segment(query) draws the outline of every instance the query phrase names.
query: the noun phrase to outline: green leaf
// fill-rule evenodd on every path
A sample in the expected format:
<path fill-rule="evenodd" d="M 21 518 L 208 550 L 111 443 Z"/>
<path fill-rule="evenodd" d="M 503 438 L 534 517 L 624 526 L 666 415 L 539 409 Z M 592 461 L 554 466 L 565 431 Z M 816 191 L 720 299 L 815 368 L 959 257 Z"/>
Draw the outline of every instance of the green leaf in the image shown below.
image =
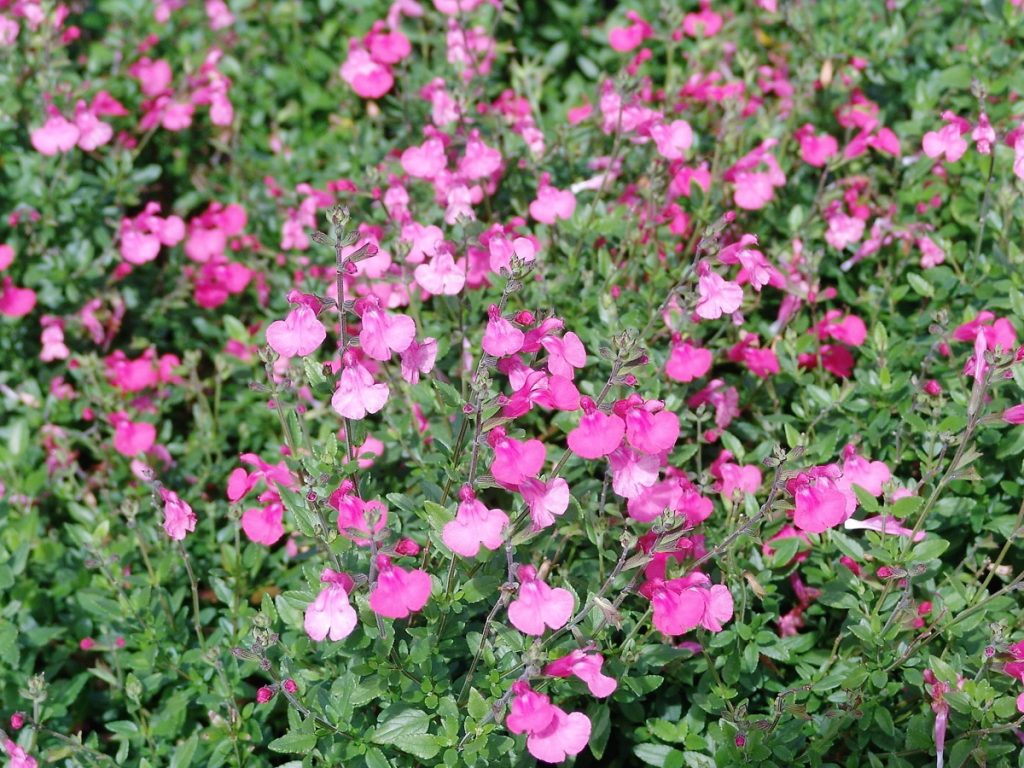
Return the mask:
<path fill-rule="evenodd" d="M 315 734 L 293 733 L 289 733 L 273 741 L 268 745 L 270 750 L 281 753 L 304 753 L 310 751 L 316 746 L 317 738 Z"/>
<path fill-rule="evenodd" d="M 392 764 L 378 747 L 370 747 L 365 754 L 365 760 L 368 768 L 391 768 Z"/>
<path fill-rule="evenodd" d="M 934 288 L 928 281 L 915 273 L 907 273 L 907 279 L 914 291 L 921 296 L 930 298 L 934 296 Z"/>
<path fill-rule="evenodd" d="M 198 735 L 194 734 L 188 739 L 180 743 L 176 748 L 170 763 L 171 768 L 188 768 L 192 761 L 193 757 L 198 745 Z"/>
<path fill-rule="evenodd" d="M 949 546 L 949 542 L 944 539 L 930 537 L 915 546 L 911 553 L 911 557 L 912 561 L 921 562 L 926 562 L 935 560 L 947 550 Z"/>
<path fill-rule="evenodd" d="M 477 689 L 471 687 L 469 697 L 467 703 L 467 711 L 471 717 L 478 721 L 484 718 L 490 710 L 490 708 L 487 702 Z"/>
<path fill-rule="evenodd" d="M 381 718 L 372 738 L 373 743 L 392 745 L 423 760 L 431 759 L 441 750 L 436 738 L 426 733 L 430 723 L 430 717 L 420 709 L 402 708 L 404 705 L 397 705 L 398 709 L 394 707 L 381 713 Z"/>

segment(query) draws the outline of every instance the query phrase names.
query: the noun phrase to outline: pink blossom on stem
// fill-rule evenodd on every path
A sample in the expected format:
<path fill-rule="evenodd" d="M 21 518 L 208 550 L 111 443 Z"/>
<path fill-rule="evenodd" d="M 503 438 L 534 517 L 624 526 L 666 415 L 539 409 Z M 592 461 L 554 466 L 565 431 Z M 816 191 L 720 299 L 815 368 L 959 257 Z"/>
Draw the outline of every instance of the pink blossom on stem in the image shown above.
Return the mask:
<path fill-rule="evenodd" d="M 362 327 L 359 337 L 360 345 L 364 353 L 375 360 L 384 361 L 390 360 L 392 352 L 400 353 L 407 349 L 414 340 L 416 331 L 415 323 L 412 318 L 401 314 L 389 314 L 373 305 L 366 305 L 362 312 Z"/>
<path fill-rule="evenodd" d="M 611 453 L 618 448 L 626 431 L 626 423 L 616 414 L 604 414 L 589 397 L 582 397 L 581 404 L 584 414 L 581 418 L 579 425 L 569 432 L 567 441 L 570 449 L 583 459 L 598 459 Z"/>
<path fill-rule="evenodd" d="M 500 547 L 504 539 L 503 532 L 509 521 L 507 516 L 501 509 L 489 509 L 475 497 L 471 488 L 467 485 L 460 491 L 460 501 L 455 519 L 445 524 L 442 530 L 442 541 L 454 552 L 464 557 L 475 557 L 479 552 L 481 545 L 492 551 Z"/>
<path fill-rule="evenodd" d="M 612 694 L 617 687 L 617 681 L 613 678 L 603 674 L 601 670 L 604 660 L 603 655 L 596 653 L 589 653 L 585 650 L 577 649 L 567 655 L 547 664 L 543 669 L 543 674 L 558 677 L 568 677 L 574 675 L 587 684 L 590 691 L 596 698 L 603 698 Z"/>
<path fill-rule="evenodd" d="M 333 394 L 331 402 L 333 409 L 343 417 L 351 419 L 363 419 L 368 414 L 376 413 L 381 410 L 389 398 L 390 390 L 386 383 L 376 383 L 370 373 L 363 365 L 353 362 L 345 367 L 340 376 L 337 390 Z"/>
<path fill-rule="evenodd" d="M 707 262 L 701 262 L 699 269 L 700 276 L 698 280 L 698 286 L 699 298 L 695 308 L 696 315 L 704 319 L 716 319 L 725 314 L 731 314 L 738 310 L 743 300 L 743 292 L 740 286 L 724 279 L 719 275 L 711 270 Z"/>
<path fill-rule="evenodd" d="M 541 441 L 534 439 L 521 441 L 508 437 L 503 427 L 498 427 L 489 432 L 487 439 L 494 451 L 495 456 L 490 467 L 491 474 L 498 482 L 507 487 L 515 489 L 525 480 L 537 477 L 543 467 L 546 456 L 546 447 Z"/>
<path fill-rule="evenodd" d="M 703 376 L 710 370 L 713 360 L 710 350 L 695 346 L 685 341 L 681 341 L 678 336 L 673 339 L 673 345 L 668 359 L 665 366 L 665 371 L 668 377 L 676 381 L 687 383 Z"/>
<path fill-rule="evenodd" d="M 537 577 L 536 570 L 533 566 L 521 565 L 518 571 L 519 586 L 516 599 L 511 602 L 508 609 L 509 620 L 517 629 L 527 635 L 536 636 L 542 635 L 547 627 L 553 630 L 561 629 L 570 619 L 574 605 L 574 600 L 570 591 L 560 588 L 553 588 Z"/>
<path fill-rule="evenodd" d="M 567 757 L 578 754 L 585 748 L 590 738 L 591 728 L 590 720 L 585 714 L 578 712 L 567 714 L 560 708 L 551 704 L 548 696 L 532 691 L 525 681 L 514 682 L 512 689 L 515 693 L 505 723 L 510 732 L 517 734 L 527 733 L 527 749 L 533 757 L 544 762 L 553 763 L 563 762 Z"/>
<path fill-rule="evenodd" d="M 316 351 L 326 339 L 326 328 L 317 317 L 315 312 L 307 306 L 300 305 L 289 312 L 284 320 L 278 320 L 271 323 L 266 332 L 267 344 L 282 357 L 289 358 L 296 356 L 304 357 Z"/>
<path fill-rule="evenodd" d="M 562 478 L 556 478 L 546 481 L 530 478 L 523 480 L 519 486 L 519 491 L 529 507 L 533 530 L 538 531 L 553 524 L 555 517 L 561 516 L 567 510 L 570 498 L 570 492 L 567 482 Z"/>
<path fill-rule="evenodd" d="M 484 333 L 482 345 L 485 352 L 495 357 L 501 357 L 514 354 L 522 349 L 525 338 L 525 334 L 506 319 L 501 316 L 496 305 L 491 305 L 488 311 L 489 319 Z"/>
<path fill-rule="evenodd" d="M 402 376 L 409 384 L 414 385 L 419 382 L 421 374 L 426 375 L 433 370 L 437 355 L 438 347 L 436 339 L 428 337 L 421 343 L 414 341 L 400 354 Z"/>
<path fill-rule="evenodd" d="M 315 599 L 306 609 L 304 617 L 304 630 L 311 639 L 319 642 L 328 637 L 333 641 L 338 641 L 350 635 L 358 623 L 358 615 L 349 600 L 349 592 L 353 585 L 352 579 L 345 574 L 325 568 L 320 579 L 327 585 L 320 591 Z"/>
<path fill-rule="evenodd" d="M 160 486 L 160 494 L 164 504 L 164 514 L 163 527 L 168 536 L 177 541 L 183 541 L 188 532 L 193 532 L 197 522 L 197 518 L 189 504 L 179 498 L 176 493 Z"/>
<path fill-rule="evenodd" d="M 396 619 L 405 618 L 413 612 L 421 610 L 429 599 L 432 586 L 430 576 L 424 571 L 419 569 L 407 570 L 392 564 L 388 557 L 382 555 L 377 557 L 377 580 L 370 593 L 369 602 L 371 609 L 380 616 Z"/>

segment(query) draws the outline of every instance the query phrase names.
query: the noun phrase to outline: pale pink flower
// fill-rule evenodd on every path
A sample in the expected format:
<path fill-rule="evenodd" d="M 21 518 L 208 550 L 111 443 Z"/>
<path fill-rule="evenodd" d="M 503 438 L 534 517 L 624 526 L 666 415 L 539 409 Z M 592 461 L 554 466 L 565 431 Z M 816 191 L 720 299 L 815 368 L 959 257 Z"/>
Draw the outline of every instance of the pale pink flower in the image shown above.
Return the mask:
<path fill-rule="evenodd" d="M 533 530 L 538 531 L 553 524 L 556 517 L 563 515 L 568 508 L 570 493 L 567 482 L 562 478 L 557 477 L 545 482 L 534 478 L 524 479 L 519 485 L 519 491 L 529 507 Z"/>
<path fill-rule="evenodd" d="M 386 383 L 376 383 L 368 370 L 360 363 L 351 363 L 342 371 L 337 389 L 332 396 L 332 406 L 341 416 L 352 419 L 362 419 L 368 414 L 376 413 L 382 409 L 388 399 L 390 391 Z"/>
<path fill-rule="evenodd" d="M 458 171 L 463 179 L 472 180 L 490 177 L 500 169 L 502 160 L 501 152 L 488 146 L 480 139 L 478 134 L 474 131 L 468 140 L 464 156 L 459 160 Z"/>
<path fill-rule="evenodd" d="M 289 312 L 285 319 L 275 321 L 267 328 L 266 335 L 267 342 L 272 349 L 283 357 L 290 358 L 295 356 L 304 357 L 316 351 L 326 339 L 326 329 L 317 317 L 315 312 L 307 306 L 299 305 Z"/>
<path fill-rule="evenodd" d="M 50 115 L 44 124 L 31 132 L 30 139 L 33 147 L 41 154 L 50 156 L 69 151 L 74 148 L 79 140 L 81 133 L 79 127 L 58 113 Z"/>
<path fill-rule="evenodd" d="M 164 504 L 164 513 L 163 528 L 170 538 L 177 541 L 183 541 L 188 532 L 193 532 L 197 522 L 197 518 L 189 504 L 179 498 L 176 493 L 160 486 L 160 494 Z"/>
<path fill-rule="evenodd" d="M 360 345 L 364 353 L 371 358 L 381 361 L 391 360 L 392 352 L 400 353 L 408 348 L 415 338 L 416 328 L 413 319 L 405 315 L 387 313 L 375 306 L 368 305 L 362 311 L 362 327 L 359 335 Z"/>
<path fill-rule="evenodd" d="M 658 153 L 668 160 L 678 160 L 683 158 L 692 145 L 693 141 L 693 132 L 688 122 L 684 120 L 676 120 L 669 123 L 660 123 L 650 128 L 650 134 L 655 143 Z"/>
<path fill-rule="evenodd" d="M 539 222 L 551 225 L 558 219 L 570 220 L 574 214 L 576 206 L 576 198 L 571 190 L 560 190 L 548 185 L 542 185 L 538 191 L 537 198 L 529 204 L 529 212 L 532 218 Z"/>
<path fill-rule="evenodd" d="M 572 594 L 567 590 L 560 588 L 553 588 L 537 577 L 536 570 L 533 566 L 521 565 L 518 571 L 519 586 L 516 599 L 509 604 L 508 613 L 510 622 L 520 631 L 527 635 L 536 636 L 542 635 L 547 627 L 553 630 L 559 629 L 567 623 L 573 611 L 574 601 Z"/>
<path fill-rule="evenodd" d="M 486 353 L 495 357 L 502 357 L 516 353 L 522 349 L 525 338 L 525 334 L 508 320 L 501 316 L 496 305 L 491 305 L 488 311 L 489 318 L 482 341 L 483 348 Z"/>
<path fill-rule="evenodd" d="M 716 273 L 710 270 L 706 263 L 702 261 L 698 286 L 699 299 L 695 308 L 696 315 L 704 319 L 716 319 L 725 314 L 731 314 L 738 310 L 743 300 L 743 289 L 735 283 L 726 280 Z"/>
<path fill-rule="evenodd" d="M 947 162 L 955 162 L 961 158 L 968 148 L 968 143 L 966 139 L 962 138 L 960 128 L 956 122 L 950 122 L 938 131 L 927 132 L 923 137 L 922 146 L 924 153 L 930 158 L 944 157 Z"/>
<path fill-rule="evenodd" d="M 341 77 L 360 97 L 368 99 L 379 99 L 392 89 L 394 83 L 394 78 L 389 67 L 373 59 L 370 53 L 363 49 L 357 47 L 354 42 L 340 70 Z"/>
<path fill-rule="evenodd" d="M 540 341 L 542 345 L 548 353 L 547 366 L 551 374 L 573 380 L 575 369 L 584 367 L 586 363 L 586 354 L 585 349 L 577 334 L 570 331 L 566 333 L 560 338 L 552 336 L 547 336 Z"/>
<path fill-rule="evenodd" d="M 476 498 L 469 486 L 464 486 L 460 494 L 460 502 L 455 519 L 445 524 L 442 530 L 442 541 L 454 552 L 464 557 L 475 557 L 479 552 L 481 545 L 490 550 L 495 550 L 503 544 L 503 532 L 509 521 L 507 516 L 501 509 L 489 509 Z"/>
<path fill-rule="evenodd" d="M 450 251 L 444 250 L 438 252 L 429 263 L 422 263 L 414 269 L 414 277 L 417 283 L 425 290 L 434 295 L 456 295 L 461 292 L 466 282 L 466 274 L 465 269 L 456 264 Z"/>
<path fill-rule="evenodd" d="M 321 581 L 327 584 L 307 608 L 304 617 L 304 630 L 311 639 L 319 642 L 328 637 L 333 641 L 339 641 L 350 635 L 358 623 L 358 615 L 349 600 L 349 592 L 353 585 L 351 578 L 344 574 L 325 568 L 321 576 Z"/>
<path fill-rule="evenodd" d="M 403 378 L 410 384 L 414 385 L 419 382 L 421 374 L 425 375 L 431 372 L 435 364 L 438 348 L 436 339 L 429 337 L 419 344 L 414 340 L 407 348 L 400 353 L 401 361 L 401 370 Z"/>
<path fill-rule="evenodd" d="M 439 138 L 429 138 L 422 145 L 409 147 L 403 151 L 400 162 L 404 171 L 412 177 L 425 179 L 433 179 L 444 171 L 447 163 L 444 144 Z"/>
<path fill-rule="evenodd" d="M 590 720 L 585 714 L 577 712 L 568 714 L 558 707 L 551 704 L 548 696 L 532 691 L 526 682 L 518 681 L 511 687 L 515 694 L 505 724 L 509 731 L 515 734 L 527 733 L 527 749 L 534 758 L 549 763 L 559 763 L 583 750 L 589 741 L 591 730 Z"/>

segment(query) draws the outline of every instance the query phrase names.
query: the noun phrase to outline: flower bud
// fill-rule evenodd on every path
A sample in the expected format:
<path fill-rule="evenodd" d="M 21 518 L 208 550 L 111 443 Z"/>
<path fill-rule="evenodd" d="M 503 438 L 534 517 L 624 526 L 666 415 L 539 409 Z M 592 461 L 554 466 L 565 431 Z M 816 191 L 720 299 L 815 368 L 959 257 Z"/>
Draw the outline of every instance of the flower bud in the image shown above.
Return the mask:
<path fill-rule="evenodd" d="M 258 689 L 256 697 L 256 701 L 261 704 L 265 704 L 271 700 L 275 694 L 275 692 L 271 687 L 263 686 Z"/>
<path fill-rule="evenodd" d="M 23 727 L 25 720 L 25 715 L 21 712 L 14 712 L 10 718 L 10 725 L 12 729 L 16 731 L 21 729 Z"/>
<path fill-rule="evenodd" d="M 289 678 L 284 680 L 282 686 L 284 690 L 288 693 L 293 694 L 297 692 L 297 685 L 293 679 Z"/>

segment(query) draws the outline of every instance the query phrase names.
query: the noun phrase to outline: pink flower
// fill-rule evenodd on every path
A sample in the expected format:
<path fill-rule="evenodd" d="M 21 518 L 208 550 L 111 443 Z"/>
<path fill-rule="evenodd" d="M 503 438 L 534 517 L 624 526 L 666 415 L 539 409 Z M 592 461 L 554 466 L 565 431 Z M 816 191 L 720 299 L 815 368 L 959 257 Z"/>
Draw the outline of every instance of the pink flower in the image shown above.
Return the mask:
<path fill-rule="evenodd" d="M 713 360 L 712 353 L 706 349 L 694 346 L 677 338 L 674 342 L 668 359 L 665 368 L 666 373 L 671 379 L 685 383 L 690 382 L 705 375 L 710 370 Z"/>
<path fill-rule="evenodd" d="M 616 494 L 628 499 L 635 498 L 657 482 L 661 460 L 657 455 L 637 453 L 627 445 L 623 444 L 609 455 L 609 464 L 612 474 L 612 487 Z"/>
<path fill-rule="evenodd" d="M 436 338 L 428 337 L 421 343 L 414 341 L 400 354 L 402 376 L 410 384 L 414 385 L 418 383 L 420 375 L 430 373 L 434 367 L 438 351 Z"/>
<path fill-rule="evenodd" d="M 500 169 L 502 158 L 500 151 L 488 146 L 480 139 L 478 134 L 474 131 L 468 140 L 464 155 L 458 164 L 458 171 L 463 179 L 472 180 L 490 177 Z"/>
<path fill-rule="evenodd" d="M 75 124 L 79 131 L 78 147 L 86 151 L 92 151 L 110 141 L 113 136 L 113 128 L 108 124 L 100 121 L 92 109 L 88 108 L 84 101 L 79 101 L 76 106 Z"/>
<path fill-rule="evenodd" d="M 325 568 L 321 576 L 321 581 L 328 584 L 318 594 L 314 601 L 307 607 L 304 617 L 304 629 L 311 639 L 318 642 L 329 636 L 332 641 L 337 641 L 349 636 L 358 624 L 357 613 L 350 604 L 348 591 L 352 588 L 352 580 L 346 575 Z"/>
<path fill-rule="evenodd" d="M 938 131 L 927 132 L 923 137 L 922 146 L 924 153 L 930 158 L 937 158 L 944 155 L 946 162 L 955 162 L 961 158 L 968 148 L 968 143 L 966 139 L 962 138 L 959 126 L 955 122 L 951 122 Z"/>
<path fill-rule="evenodd" d="M 629 27 L 615 27 L 609 30 L 609 45 L 618 52 L 629 52 L 641 45 L 643 41 L 653 35 L 653 28 L 634 11 L 628 11 L 626 15 L 629 20 L 633 22 Z"/>
<path fill-rule="evenodd" d="M 848 444 L 843 451 L 844 460 L 842 477 L 836 484 L 842 489 L 850 488 L 854 483 L 876 497 L 882 495 L 883 485 L 891 479 L 891 473 L 886 464 L 880 461 L 870 461 L 857 454 L 856 449 L 852 444 Z"/>
<path fill-rule="evenodd" d="M 422 145 L 410 147 L 404 150 L 401 156 L 401 164 L 404 171 L 412 177 L 425 179 L 433 179 L 444 171 L 447 163 L 444 144 L 439 138 L 429 138 Z"/>
<path fill-rule="evenodd" d="M 550 225 L 555 223 L 556 219 L 570 220 L 574 214 L 576 206 L 576 198 L 571 190 L 561 190 L 545 184 L 538 189 L 537 198 L 529 204 L 529 215 L 538 222 Z"/>
<path fill-rule="evenodd" d="M 127 457 L 132 457 L 140 453 L 146 452 L 153 446 L 156 436 L 156 430 L 154 425 L 143 422 L 131 422 L 123 411 L 111 415 L 111 420 L 115 427 L 114 444 L 115 450 Z"/>
<path fill-rule="evenodd" d="M 838 153 L 838 144 L 836 139 L 827 133 L 815 135 L 812 124 L 805 124 L 795 134 L 801 149 L 801 156 L 804 162 L 814 167 L 823 167 L 829 159 Z"/>
<path fill-rule="evenodd" d="M 655 143 L 658 152 L 667 160 L 681 160 L 692 145 L 693 139 L 693 133 L 689 123 L 684 120 L 675 120 L 668 124 L 660 123 L 650 128 L 650 134 Z"/>
<path fill-rule="evenodd" d="M 596 698 L 603 698 L 608 696 L 616 690 L 617 682 L 614 678 L 604 675 L 601 671 L 604 659 L 601 654 L 587 652 L 581 649 L 577 649 L 544 667 L 542 674 L 559 677 L 567 677 L 574 675 L 587 684 L 590 691 Z"/>
<path fill-rule="evenodd" d="M 1001 417 L 1003 421 L 1009 424 L 1016 425 L 1024 424 L 1024 403 L 1007 408 L 1003 413 Z"/>
<path fill-rule="evenodd" d="M 340 70 L 341 77 L 360 97 L 368 99 L 378 99 L 390 91 L 394 83 L 394 78 L 389 67 L 373 59 L 370 53 L 353 45 L 350 49 L 347 57 Z"/>
<path fill-rule="evenodd" d="M 843 522 L 854 510 L 848 510 L 847 497 L 837 482 L 842 473 L 838 466 L 831 464 L 826 466 L 813 467 L 786 482 L 787 489 L 794 495 L 795 503 L 794 523 L 799 529 L 813 533 L 820 533 Z"/>
<path fill-rule="evenodd" d="M 366 306 L 362 313 L 362 328 L 359 335 L 360 345 L 364 353 L 375 360 L 384 361 L 390 360 L 393 352 L 402 353 L 414 340 L 416 331 L 415 322 L 408 316 L 399 314 L 391 315 L 374 306 Z"/>
<path fill-rule="evenodd" d="M 531 478 L 536 478 L 543 466 L 546 456 L 546 448 L 541 441 L 534 439 L 522 441 L 507 437 L 504 428 L 498 426 L 488 434 L 488 442 L 494 450 L 495 457 L 490 467 L 491 474 L 501 485 L 515 489 L 524 481 Z"/>
<path fill-rule="evenodd" d="M 466 282 L 466 272 L 456 264 L 451 253 L 445 250 L 437 253 L 431 262 L 421 264 L 415 268 L 414 275 L 416 282 L 425 290 L 434 295 L 456 295 L 461 292 Z"/>
<path fill-rule="evenodd" d="M 484 504 L 477 500 L 469 486 L 464 486 L 460 494 L 460 502 L 455 519 L 445 524 L 442 531 L 442 541 L 454 552 L 464 557 L 475 557 L 478 553 L 481 545 L 490 550 L 498 549 L 503 543 L 503 532 L 509 521 L 507 516 L 501 509 L 488 509 Z"/>
<path fill-rule="evenodd" d="M 428 601 L 432 587 L 430 576 L 421 569 L 407 570 L 392 564 L 387 556 L 377 556 L 378 575 L 369 597 L 369 603 L 372 610 L 380 616 L 396 619 L 405 618 L 412 612 L 419 611 Z"/>
<path fill-rule="evenodd" d="M 658 454 L 670 451 L 678 438 L 680 428 L 678 415 L 672 412 L 664 410 L 664 402 L 655 400 L 644 401 L 635 395 L 626 400 L 617 402 L 615 406 L 615 412 L 621 415 L 626 424 L 626 438 L 635 449 L 643 453 Z"/>
<path fill-rule="evenodd" d="M 5 276 L 0 284 L 0 314 L 14 318 L 25 316 L 33 310 L 36 304 L 37 298 L 35 291 L 27 288 L 19 288 L 14 286 L 10 277 Z"/>
<path fill-rule="evenodd" d="M 518 570 L 519 587 L 516 599 L 511 602 L 508 609 L 509 620 L 517 629 L 527 635 L 538 636 L 543 634 L 546 626 L 554 630 L 560 629 L 569 621 L 574 607 L 574 599 L 570 592 L 561 588 L 552 588 L 536 576 L 536 570 L 533 566 L 523 565 Z"/>
<path fill-rule="evenodd" d="M 6 270 L 13 262 L 15 254 L 13 248 L 7 244 L 0 244 L 0 271 Z"/>
<path fill-rule="evenodd" d="M 663 634 L 671 636 L 683 634 L 699 626 L 713 632 L 722 632 L 724 622 L 731 620 L 733 613 L 733 601 L 730 591 L 723 585 L 708 586 L 711 580 L 699 572 L 686 577 L 663 581 L 657 578 L 643 587 L 641 591 L 649 594 L 652 604 L 654 626 Z"/>
<path fill-rule="evenodd" d="M 563 762 L 567 757 L 578 754 L 585 748 L 590 738 L 591 728 L 590 720 L 585 714 L 577 712 L 568 714 L 558 707 L 551 704 L 547 696 L 532 691 L 526 682 L 520 681 L 512 685 L 515 694 L 505 723 L 510 732 L 517 734 L 528 733 L 527 748 L 533 757 L 544 762 L 553 763 Z"/>
<path fill-rule="evenodd" d="M 917 246 L 921 253 L 920 266 L 924 269 L 929 269 L 945 262 L 944 251 L 929 237 L 923 236 L 917 239 Z"/>
<path fill-rule="evenodd" d="M 740 286 L 724 279 L 708 267 L 706 262 L 702 262 L 698 286 L 699 297 L 695 310 L 696 314 L 703 319 L 716 319 L 725 314 L 731 314 L 738 310 L 743 300 L 743 292 Z"/>
<path fill-rule="evenodd" d="M 544 337 L 540 342 L 548 353 L 547 366 L 551 374 L 573 380 L 575 369 L 584 367 L 586 363 L 586 351 L 579 337 L 574 332 L 566 332 L 562 338 L 551 336 Z"/>
<path fill-rule="evenodd" d="M 831 216 L 828 221 L 828 228 L 825 238 L 829 245 L 838 250 L 842 250 L 860 240 L 865 230 L 865 222 L 861 219 L 838 212 Z"/>
<path fill-rule="evenodd" d="M 12 739 L 7 739 L 4 743 L 4 748 L 10 760 L 8 764 L 8 768 L 37 768 L 38 764 L 35 759 L 27 754 L 23 748 L 18 745 Z"/>
<path fill-rule="evenodd" d="M 597 459 L 610 454 L 618 448 L 626 431 L 626 424 L 618 415 L 602 413 L 590 398 L 584 397 L 581 401 L 581 407 L 585 411 L 578 426 L 568 433 L 568 446 L 575 454 L 585 459 Z"/>
<path fill-rule="evenodd" d="M 276 543 L 285 533 L 283 523 L 284 509 L 277 492 L 269 491 L 260 496 L 260 501 L 268 502 L 263 508 L 256 507 L 245 510 L 241 518 L 241 524 L 244 532 L 249 540 L 269 547 Z"/>
<path fill-rule="evenodd" d="M 345 480 L 329 497 L 329 505 L 338 511 L 337 528 L 343 536 L 360 546 L 369 546 L 371 538 L 383 530 L 387 523 L 387 508 L 382 502 L 374 500 L 366 501 L 352 493 L 354 487 L 351 481 Z"/>
<path fill-rule="evenodd" d="M 274 697 L 276 692 L 273 688 L 266 686 L 261 686 L 257 691 L 256 699 L 257 703 L 262 704 L 270 702 Z"/>
<path fill-rule="evenodd" d="M 483 349 L 486 353 L 495 357 L 502 357 L 516 353 L 522 348 L 525 338 L 525 334 L 506 319 L 501 316 L 496 305 L 491 305 L 488 312 L 489 317 L 482 342 Z"/>
<path fill-rule="evenodd" d="M 176 493 L 160 486 L 160 494 L 164 504 L 164 514 L 163 527 L 168 536 L 177 541 L 182 541 L 188 532 L 194 532 L 197 518 L 189 504 L 180 499 Z"/>
<path fill-rule="evenodd" d="M 267 344 L 282 357 L 288 358 L 296 356 L 305 357 L 318 349 L 326 338 L 326 329 L 318 319 L 314 311 L 304 305 L 299 305 L 288 313 L 284 320 L 278 320 L 271 323 L 266 332 Z"/>
<path fill-rule="evenodd" d="M 79 127 L 56 112 L 50 116 L 42 126 L 32 131 L 30 137 L 32 145 L 39 153 L 48 156 L 70 151 L 78 143 L 81 133 Z"/>
<path fill-rule="evenodd" d="M 337 389 L 332 396 L 331 404 L 335 411 L 345 418 L 362 419 L 368 414 L 376 413 L 381 410 L 389 398 L 390 390 L 386 383 L 376 383 L 368 370 L 359 363 L 352 363 L 342 371 Z"/>
<path fill-rule="evenodd" d="M 561 478 L 554 478 L 545 482 L 532 478 L 528 478 L 519 483 L 519 491 L 529 507 L 533 530 L 538 531 L 553 524 L 554 518 L 563 515 L 567 508 L 571 497 L 567 482 Z"/>

